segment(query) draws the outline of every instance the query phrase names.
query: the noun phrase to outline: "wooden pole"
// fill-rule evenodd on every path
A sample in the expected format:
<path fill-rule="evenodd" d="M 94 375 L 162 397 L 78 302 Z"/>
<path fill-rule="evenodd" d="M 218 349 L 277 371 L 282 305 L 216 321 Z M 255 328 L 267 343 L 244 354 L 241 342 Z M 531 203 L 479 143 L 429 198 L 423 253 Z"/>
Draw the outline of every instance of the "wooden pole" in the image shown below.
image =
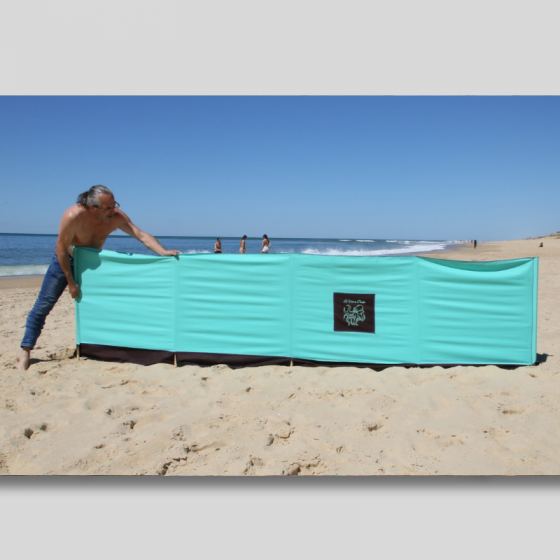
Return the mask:
<path fill-rule="evenodd" d="M 293 367 L 293 359 L 290 359 L 290 367 Z"/>
<path fill-rule="evenodd" d="M 175 352 L 174 354 L 174 366 L 177 367 L 178 367 L 177 356 Z"/>
<path fill-rule="evenodd" d="M 76 356 L 79 361 L 80 358 L 80 344 L 77 344 L 76 349 Z"/>

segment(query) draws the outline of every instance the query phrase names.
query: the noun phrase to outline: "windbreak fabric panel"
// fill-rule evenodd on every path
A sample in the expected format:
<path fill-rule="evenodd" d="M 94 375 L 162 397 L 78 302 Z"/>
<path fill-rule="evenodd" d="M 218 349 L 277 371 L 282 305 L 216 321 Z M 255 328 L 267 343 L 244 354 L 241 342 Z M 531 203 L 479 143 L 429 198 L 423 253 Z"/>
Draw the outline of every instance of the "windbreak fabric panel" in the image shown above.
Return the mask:
<path fill-rule="evenodd" d="M 416 363 L 416 301 L 415 260 L 411 258 L 324 257 L 320 256 L 292 255 L 292 356 L 299 358 L 332 362 L 357 362 L 391 364 Z M 349 294 L 347 300 L 353 300 L 351 294 L 375 294 L 374 316 L 376 333 L 362 332 L 338 332 L 333 330 L 333 293 Z"/>
<path fill-rule="evenodd" d="M 493 364 L 514 365 L 533 364 L 536 358 L 538 258 L 490 262 L 470 262 L 414 257 L 337 257 L 295 254 L 265 255 L 181 255 L 175 258 L 126 254 L 75 247 L 74 268 L 81 295 L 76 301 L 77 342 L 94 356 L 120 360 L 129 353 L 135 363 L 176 360 L 202 364 L 225 363 L 235 366 L 270 363 L 298 363 L 415 364 Z M 132 355 L 134 348 L 153 352 Z"/>
<path fill-rule="evenodd" d="M 465 262 L 418 258 L 418 303 L 419 307 L 418 350 L 418 363 L 452 364 L 456 363 L 475 364 L 533 364 L 536 358 L 533 346 L 533 307 L 537 305 L 533 298 L 534 267 L 538 264 L 535 259 L 524 259 L 496 262 Z"/>
<path fill-rule="evenodd" d="M 193 255 L 181 260 L 177 273 L 178 291 L 176 301 L 177 314 L 175 348 L 177 352 L 217 353 L 253 356 L 290 356 L 290 272 L 288 255 L 213 255 Z"/>
<path fill-rule="evenodd" d="M 74 264 L 81 293 L 76 301 L 77 342 L 84 343 L 142 349 L 174 351 L 176 282 L 175 278 L 176 258 L 149 256 L 81 248 L 74 248 Z"/>

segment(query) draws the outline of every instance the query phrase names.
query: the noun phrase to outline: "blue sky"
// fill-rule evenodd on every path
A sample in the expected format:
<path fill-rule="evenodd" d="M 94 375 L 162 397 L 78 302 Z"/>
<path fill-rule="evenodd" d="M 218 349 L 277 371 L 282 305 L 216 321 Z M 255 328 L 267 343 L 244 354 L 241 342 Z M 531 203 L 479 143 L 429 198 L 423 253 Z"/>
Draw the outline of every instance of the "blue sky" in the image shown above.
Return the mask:
<path fill-rule="evenodd" d="M 75 201 L 78 194 L 96 183 L 111 187 L 122 208 L 139 227 L 155 235 L 238 236 L 302 237 L 500 240 L 542 235 L 560 230 L 560 97 L 299 97 L 0 97 L 0 184 L 4 200 L 0 208 L 0 232 L 56 233 L 62 212 Z"/>

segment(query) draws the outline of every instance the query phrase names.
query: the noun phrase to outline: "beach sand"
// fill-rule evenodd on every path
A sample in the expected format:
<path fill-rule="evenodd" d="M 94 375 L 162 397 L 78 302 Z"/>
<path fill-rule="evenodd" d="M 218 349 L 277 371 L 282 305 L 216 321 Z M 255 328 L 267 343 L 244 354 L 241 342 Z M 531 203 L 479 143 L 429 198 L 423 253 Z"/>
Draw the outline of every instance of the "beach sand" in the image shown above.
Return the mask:
<path fill-rule="evenodd" d="M 18 475 L 135 475 L 544 475 L 560 475 L 560 375 L 560 239 L 548 238 L 480 244 L 478 248 L 428 254 L 434 258 L 486 261 L 540 256 L 538 340 L 539 365 L 508 370 L 493 366 L 407 368 L 393 367 L 377 372 L 363 367 L 255 367 L 235 370 L 222 365 L 209 368 L 162 365 L 146 367 L 129 364 L 106 363 L 72 357 L 75 347 L 73 302 L 66 292 L 50 315 L 26 373 L 14 369 L 27 315 L 38 293 L 40 279 L 0 279 L 0 473 Z"/>

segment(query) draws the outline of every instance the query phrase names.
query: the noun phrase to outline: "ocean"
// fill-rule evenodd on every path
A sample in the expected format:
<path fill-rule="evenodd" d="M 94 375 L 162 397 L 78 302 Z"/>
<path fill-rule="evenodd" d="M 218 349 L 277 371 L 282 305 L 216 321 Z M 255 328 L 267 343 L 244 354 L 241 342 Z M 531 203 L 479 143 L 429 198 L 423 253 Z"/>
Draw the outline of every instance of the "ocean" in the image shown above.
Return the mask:
<path fill-rule="evenodd" d="M 434 240 L 359 239 L 272 238 L 270 253 L 294 253 L 336 256 L 392 256 L 409 255 L 429 252 L 450 250 L 464 241 Z M 0 277 L 11 277 L 41 275 L 45 273 L 54 253 L 57 235 L 19 234 L 0 233 Z M 203 253 L 213 253 L 216 238 L 204 237 L 174 237 L 162 236 L 157 238 L 166 249 L 178 249 L 186 254 Z M 125 235 L 110 235 L 103 247 L 108 250 L 130 253 L 154 254 L 137 240 Z M 238 253 L 241 238 L 222 237 L 222 253 Z M 246 243 L 247 253 L 260 253 L 262 238 L 248 238 Z"/>

